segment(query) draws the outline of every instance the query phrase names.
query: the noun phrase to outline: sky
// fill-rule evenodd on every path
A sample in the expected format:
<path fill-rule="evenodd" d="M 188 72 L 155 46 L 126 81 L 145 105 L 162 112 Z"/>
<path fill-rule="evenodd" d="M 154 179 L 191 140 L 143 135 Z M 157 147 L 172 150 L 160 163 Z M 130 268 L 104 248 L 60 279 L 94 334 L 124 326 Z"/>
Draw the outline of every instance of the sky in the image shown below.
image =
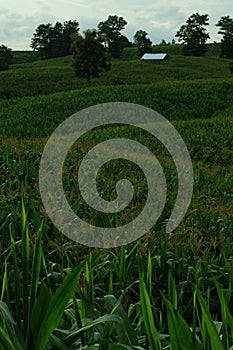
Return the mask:
<path fill-rule="evenodd" d="M 133 41 L 133 37 L 137 30 L 141 29 L 146 31 L 153 44 L 161 43 L 162 39 L 170 42 L 175 36 L 176 32 L 192 13 L 209 14 L 209 24 L 208 29 L 211 37 L 210 41 L 220 41 L 221 37 L 217 33 L 218 29 L 215 25 L 221 17 L 228 15 L 233 18 L 233 0 L 194 0 L 163 0 L 159 1 L 151 0 L 120 0 L 116 1 L 110 0 L 91 0 L 87 1 L 81 0 L 13 0 L 0 0 L 0 45 L 3 44 L 15 50 L 29 50 L 32 36 L 39 24 L 44 23 L 50 23 L 54 24 L 57 21 L 62 22 L 76 19 L 79 23 L 81 32 L 87 29 L 97 28 L 98 23 L 107 19 L 109 15 L 113 15 L 122 16 L 128 23 L 122 33 L 127 36 L 130 41 Z"/>

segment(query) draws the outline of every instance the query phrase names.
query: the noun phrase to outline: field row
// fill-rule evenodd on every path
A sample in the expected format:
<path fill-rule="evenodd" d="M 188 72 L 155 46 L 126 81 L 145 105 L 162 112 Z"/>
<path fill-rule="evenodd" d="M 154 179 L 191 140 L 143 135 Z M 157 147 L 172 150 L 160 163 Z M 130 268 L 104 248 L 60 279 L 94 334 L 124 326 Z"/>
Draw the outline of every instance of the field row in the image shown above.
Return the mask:
<path fill-rule="evenodd" d="M 20 137 L 29 136 L 47 136 L 65 119 L 71 115 L 87 107 L 108 102 L 129 102 L 134 103 L 148 107 L 160 113 L 169 120 L 180 120 L 203 119 L 209 118 L 221 114 L 223 110 L 233 106 L 233 79 L 227 79 L 221 80 L 217 79 L 208 81 L 176 82 L 170 82 L 153 84 L 103 87 L 104 86 L 82 89 L 37 97 L 29 97 L 7 100 L 0 100 L 0 132 L 1 136 L 15 136 Z"/>
<path fill-rule="evenodd" d="M 100 78 L 95 79 L 91 82 L 93 86 L 102 85 L 109 85 L 149 84 L 156 82 L 172 81 L 177 80 L 210 79 L 219 78 L 229 78 L 232 76 L 229 69 L 229 60 L 212 57 L 192 57 L 174 56 L 168 60 L 160 62 L 144 62 L 139 60 L 127 61 L 112 61 L 112 67 L 111 71 L 101 74 Z M 9 71 L 1 72 L 0 87 L 0 98 L 7 99 L 17 97 L 43 95 L 61 91 L 73 90 L 87 86 L 87 82 L 83 79 L 76 77 L 71 66 L 71 56 L 41 61 L 37 61 L 30 63 L 13 65 Z"/>

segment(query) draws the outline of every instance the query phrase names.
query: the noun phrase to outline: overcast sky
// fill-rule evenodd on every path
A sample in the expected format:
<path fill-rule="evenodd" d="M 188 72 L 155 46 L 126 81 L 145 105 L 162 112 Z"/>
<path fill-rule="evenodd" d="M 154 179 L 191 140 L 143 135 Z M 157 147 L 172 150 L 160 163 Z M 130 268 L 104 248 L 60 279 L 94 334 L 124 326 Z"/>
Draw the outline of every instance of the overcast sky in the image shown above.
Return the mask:
<path fill-rule="evenodd" d="M 152 0 L 120 0 L 116 1 L 110 0 L 93 1 L 75 0 L 27 0 L 0 0 L 0 43 L 17 50 L 30 49 L 30 44 L 32 36 L 37 26 L 42 23 L 50 23 L 54 24 L 57 21 L 63 22 L 70 19 L 75 19 L 79 21 L 81 31 L 90 28 L 96 28 L 99 22 L 107 19 L 108 15 L 115 15 L 122 16 L 128 23 L 122 34 L 126 35 L 132 42 L 133 36 L 138 29 L 144 29 L 154 44 L 159 43 L 163 39 L 170 41 L 175 37 L 175 33 L 191 14 L 195 12 L 209 15 L 210 26 L 208 27 L 211 37 L 211 41 L 220 41 L 220 37 L 217 33 L 217 27 L 214 26 L 221 16 L 229 15 L 233 17 L 233 0 L 195 0 L 175 0 L 177 1 L 165 0 L 158 1 Z"/>

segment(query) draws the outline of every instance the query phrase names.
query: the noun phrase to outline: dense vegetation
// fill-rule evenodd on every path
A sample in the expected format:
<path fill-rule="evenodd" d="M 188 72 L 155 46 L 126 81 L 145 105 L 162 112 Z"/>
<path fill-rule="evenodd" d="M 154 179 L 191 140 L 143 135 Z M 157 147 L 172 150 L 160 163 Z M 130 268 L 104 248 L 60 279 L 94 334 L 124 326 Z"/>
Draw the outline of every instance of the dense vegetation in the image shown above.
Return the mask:
<path fill-rule="evenodd" d="M 0 89 L 0 180 L 1 184 L 0 191 L 0 286 L 0 344 L 4 350 L 107 349 L 185 349 L 228 350 L 233 348 L 233 298 L 232 293 L 233 273 L 233 209 L 233 78 L 228 68 L 229 60 L 217 58 L 218 54 L 197 58 L 170 54 L 172 59 L 162 62 L 142 62 L 135 59 L 136 49 L 127 49 L 120 60 L 113 61 L 112 70 L 93 81 L 92 86 L 87 88 L 85 81 L 73 75 L 70 57 L 45 61 L 30 62 L 26 54 L 19 53 L 17 58 L 29 62 L 21 64 L 16 62 L 7 72 L 1 72 Z M 193 161 L 195 179 L 192 203 L 183 221 L 172 235 L 165 234 L 165 224 L 171 213 L 177 193 L 177 179 L 175 166 L 163 146 L 151 136 L 134 128 L 122 126 L 94 130 L 78 140 L 69 153 L 64 169 L 64 188 L 74 211 L 86 219 L 105 226 L 114 226 L 117 219 L 123 222 L 140 211 L 146 201 L 147 189 L 143 175 L 133 164 L 117 161 L 105 165 L 98 176 L 98 191 L 108 198 L 112 198 L 118 174 L 123 174 L 135 184 L 136 192 L 132 204 L 132 213 L 127 211 L 118 216 L 99 214 L 89 210 L 80 196 L 77 184 L 77 169 L 84 155 L 97 143 L 112 137 L 128 137 L 139 141 L 155 153 L 164 169 L 168 190 L 166 206 L 159 220 L 149 233 L 136 242 L 123 247 L 105 250 L 85 247 L 75 243 L 62 235 L 51 223 L 46 214 L 40 199 L 38 176 L 40 159 L 46 140 L 59 123 L 71 114 L 88 106 L 111 101 L 127 101 L 141 104 L 154 109 L 170 119 L 184 139 Z M 165 45 L 168 50 L 180 50 L 180 45 Z M 217 49 L 214 43 L 210 50 Z"/>

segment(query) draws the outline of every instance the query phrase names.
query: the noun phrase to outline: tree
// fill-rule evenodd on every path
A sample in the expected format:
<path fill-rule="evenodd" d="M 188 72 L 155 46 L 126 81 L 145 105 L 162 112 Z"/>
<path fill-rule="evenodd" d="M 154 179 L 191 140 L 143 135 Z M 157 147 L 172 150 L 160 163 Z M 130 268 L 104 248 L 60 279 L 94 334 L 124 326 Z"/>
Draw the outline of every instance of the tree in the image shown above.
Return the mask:
<path fill-rule="evenodd" d="M 2 45 L 0 47 L 0 71 L 7 70 L 9 68 L 8 66 L 12 61 L 13 58 L 12 49 L 7 47 L 8 46 Z"/>
<path fill-rule="evenodd" d="M 206 42 L 210 37 L 205 27 L 209 24 L 208 21 L 208 15 L 202 15 L 195 13 L 190 16 L 187 20 L 185 25 L 182 25 L 176 35 L 179 39 L 178 40 L 182 42 L 184 46 L 183 47 L 183 54 L 190 56 L 203 56 L 206 51 Z"/>
<path fill-rule="evenodd" d="M 75 70 L 76 75 L 87 79 L 88 83 L 90 84 L 92 78 L 98 77 L 102 71 L 107 71 L 111 68 L 110 57 L 103 44 L 105 39 L 104 37 L 98 34 L 96 30 L 88 30 L 84 32 L 84 37 L 76 33 L 71 34 L 72 43 L 71 48 L 73 55 L 73 60 L 72 64 Z"/>
<path fill-rule="evenodd" d="M 70 37 L 72 33 L 78 33 L 79 29 L 79 24 L 77 21 L 73 20 L 74 21 L 70 20 L 69 21 L 65 21 L 61 27 L 61 30 L 58 31 L 57 37 L 54 43 L 53 52 L 53 56 L 57 57 L 69 55 L 71 52 L 71 37 Z"/>
<path fill-rule="evenodd" d="M 122 43 L 123 48 L 132 47 L 132 42 L 130 42 L 128 38 L 126 36 L 122 35 L 121 35 L 119 39 Z"/>
<path fill-rule="evenodd" d="M 79 24 L 76 20 L 72 21 L 65 21 L 64 23 L 56 22 L 53 27 L 51 23 L 45 24 L 41 24 L 37 27 L 32 39 L 31 46 L 34 50 L 38 51 L 42 58 L 48 58 L 64 56 L 70 54 L 71 40 L 70 35 L 73 33 L 78 33 L 79 28 Z"/>
<path fill-rule="evenodd" d="M 150 39 L 148 38 L 147 37 L 148 33 L 142 30 L 139 30 L 135 33 L 134 38 L 134 42 L 138 49 L 137 50 L 138 55 L 139 57 L 143 56 L 143 54 L 147 53 L 152 52 L 152 43 Z"/>
<path fill-rule="evenodd" d="M 52 43 L 54 39 L 53 36 L 53 31 L 52 24 L 48 23 L 49 24 L 41 24 L 36 28 L 36 32 L 33 35 L 31 46 L 34 50 L 38 51 L 40 55 L 44 58 L 48 58 L 52 57 Z"/>
<path fill-rule="evenodd" d="M 121 31 L 124 29 L 127 24 L 127 22 L 122 18 L 115 15 L 113 16 L 109 16 L 107 20 L 99 23 L 98 26 L 99 34 L 102 34 L 105 38 L 108 49 L 112 56 L 112 57 L 116 58 L 120 56 L 125 46 L 124 40 L 125 42 L 124 36 L 121 35 Z"/>
<path fill-rule="evenodd" d="M 0 55 L 2 63 L 4 61 L 5 61 L 7 65 L 11 63 L 13 58 L 12 49 L 7 47 L 8 46 L 2 45 L 0 47 Z"/>
<path fill-rule="evenodd" d="M 164 45 L 164 46 L 168 44 L 165 39 L 162 39 L 161 43 L 158 45 Z"/>
<path fill-rule="evenodd" d="M 218 32 L 219 35 L 220 33 L 223 37 L 221 41 L 221 57 L 228 58 L 233 58 L 233 18 L 230 18 L 230 16 L 224 16 L 218 21 L 219 22 L 215 25 L 221 29 Z"/>

